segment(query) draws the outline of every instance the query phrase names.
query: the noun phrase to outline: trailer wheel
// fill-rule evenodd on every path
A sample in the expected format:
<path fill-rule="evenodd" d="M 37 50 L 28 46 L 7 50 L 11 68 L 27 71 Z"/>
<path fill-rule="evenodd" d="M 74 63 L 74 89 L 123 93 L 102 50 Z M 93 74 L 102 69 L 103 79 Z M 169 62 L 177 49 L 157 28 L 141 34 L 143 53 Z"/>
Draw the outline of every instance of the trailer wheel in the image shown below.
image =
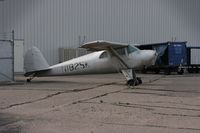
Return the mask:
<path fill-rule="evenodd" d="M 159 69 L 155 69 L 155 74 L 159 74 L 160 72 L 160 70 Z"/>
<path fill-rule="evenodd" d="M 193 73 L 193 68 L 188 68 L 187 70 L 189 73 Z"/>
<path fill-rule="evenodd" d="M 183 68 L 179 70 L 177 70 L 177 73 L 181 75 L 184 73 L 184 69 Z"/>
<path fill-rule="evenodd" d="M 165 75 L 170 75 L 171 73 L 171 72 L 170 68 L 166 68 L 164 72 Z"/>
<path fill-rule="evenodd" d="M 199 73 L 199 68 L 197 66 L 195 69 L 196 74 L 197 73 Z"/>

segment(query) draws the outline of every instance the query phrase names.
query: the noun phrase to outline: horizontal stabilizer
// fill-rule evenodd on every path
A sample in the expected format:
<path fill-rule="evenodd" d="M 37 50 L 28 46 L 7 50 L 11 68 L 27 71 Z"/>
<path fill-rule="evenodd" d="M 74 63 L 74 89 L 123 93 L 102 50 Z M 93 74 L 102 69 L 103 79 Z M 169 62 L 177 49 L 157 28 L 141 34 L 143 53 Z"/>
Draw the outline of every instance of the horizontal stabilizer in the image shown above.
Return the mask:
<path fill-rule="evenodd" d="M 48 69 L 39 70 L 35 71 L 27 72 L 23 75 L 26 77 L 36 74 L 36 75 L 47 71 L 52 70 L 50 68 Z"/>

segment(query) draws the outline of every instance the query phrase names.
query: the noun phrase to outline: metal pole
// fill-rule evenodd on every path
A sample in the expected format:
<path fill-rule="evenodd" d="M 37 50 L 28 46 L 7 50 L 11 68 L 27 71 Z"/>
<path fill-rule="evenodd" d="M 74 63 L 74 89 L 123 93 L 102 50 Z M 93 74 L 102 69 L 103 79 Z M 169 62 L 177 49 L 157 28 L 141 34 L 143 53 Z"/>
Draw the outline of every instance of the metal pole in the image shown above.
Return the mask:
<path fill-rule="evenodd" d="M 12 71 L 13 75 L 12 80 L 15 81 L 15 77 L 13 76 L 15 76 L 14 71 L 14 30 L 12 30 L 12 39 L 11 43 L 12 47 Z"/>

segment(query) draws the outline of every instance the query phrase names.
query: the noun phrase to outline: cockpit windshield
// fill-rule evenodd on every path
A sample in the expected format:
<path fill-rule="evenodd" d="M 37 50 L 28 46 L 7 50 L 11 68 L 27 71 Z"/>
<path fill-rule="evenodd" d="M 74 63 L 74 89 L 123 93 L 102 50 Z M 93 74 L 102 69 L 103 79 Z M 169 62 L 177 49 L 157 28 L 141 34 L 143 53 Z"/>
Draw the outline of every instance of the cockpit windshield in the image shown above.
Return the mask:
<path fill-rule="evenodd" d="M 105 50 L 99 57 L 101 59 L 108 58 L 108 54 Z"/>
<path fill-rule="evenodd" d="M 136 46 L 135 48 L 134 44 L 129 44 L 127 49 L 128 53 L 128 54 L 138 51 L 139 52 L 140 51 Z"/>

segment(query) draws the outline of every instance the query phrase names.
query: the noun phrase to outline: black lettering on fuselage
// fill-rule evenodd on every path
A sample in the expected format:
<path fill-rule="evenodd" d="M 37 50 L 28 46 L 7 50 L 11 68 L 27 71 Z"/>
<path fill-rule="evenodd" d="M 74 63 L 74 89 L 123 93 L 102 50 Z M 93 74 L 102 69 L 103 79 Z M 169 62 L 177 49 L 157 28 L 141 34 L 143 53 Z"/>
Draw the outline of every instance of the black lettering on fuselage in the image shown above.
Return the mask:
<path fill-rule="evenodd" d="M 73 71 L 86 69 L 88 66 L 89 65 L 85 62 L 80 62 L 82 63 L 77 63 L 71 64 L 64 66 L 64 72 L 72 72 Z"/>

